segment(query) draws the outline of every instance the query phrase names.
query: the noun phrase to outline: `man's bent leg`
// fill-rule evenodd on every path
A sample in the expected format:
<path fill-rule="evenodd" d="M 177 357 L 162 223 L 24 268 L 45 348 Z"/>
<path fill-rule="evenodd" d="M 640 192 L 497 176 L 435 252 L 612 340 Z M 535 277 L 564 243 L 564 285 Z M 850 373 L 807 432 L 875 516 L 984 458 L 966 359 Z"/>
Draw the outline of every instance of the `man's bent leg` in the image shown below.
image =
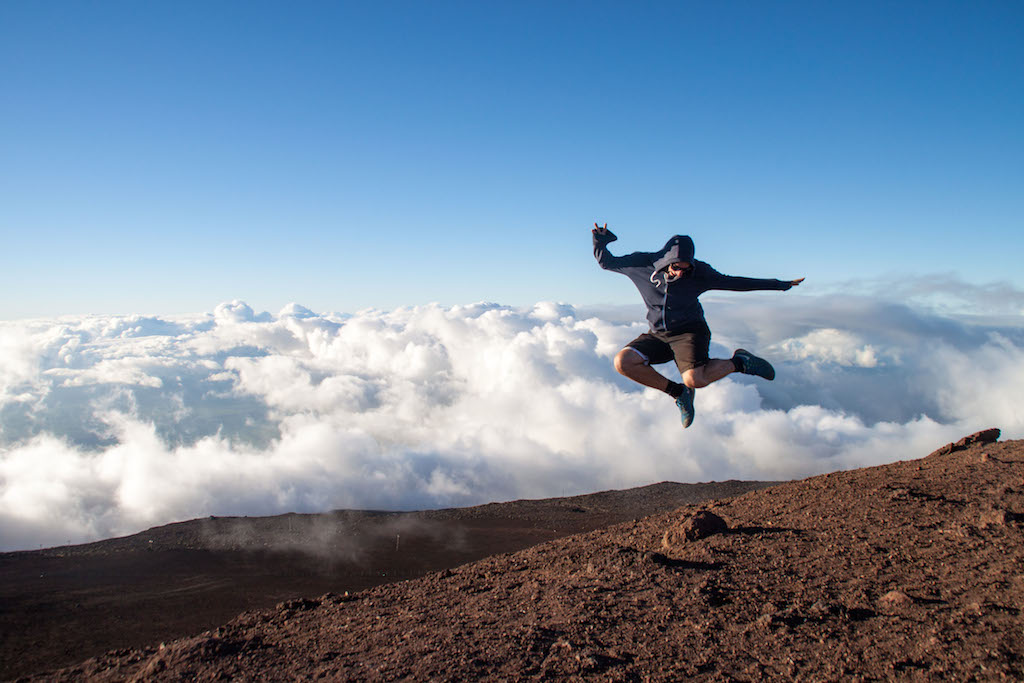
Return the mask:
<path fill-rule="evenodd" d="M 687 386 L 693 388 L 702 388 L 725 377 L 735 371 L 735 365 L 731 360 L 715 359 L 710 359 L 703 365 L 689 369 L 682 373 L 683 383 Z"/>
<path fill-rule="evenodd" d="M 615 368 L 621 374 L 645 386 L 663 391 L 673 397 L 681 412 L 682 423 L 684 428 L 689 427 L 693 420 L 693 389 L 674 382 L 665 377 L 651 367 L 647 358 L 634 348 L 627 346 L 618 353 L 615 358 Z"/>
<path fill-rule="evenodd" d="M 645 386 L 665 392 L 669 385 L 670 380 L 662 375 L 649 365 L 647 360 L 637 351 L 630 347 L 624 347 L 616 356 L 614 360 L 615 369 L 624 376 Z"/>

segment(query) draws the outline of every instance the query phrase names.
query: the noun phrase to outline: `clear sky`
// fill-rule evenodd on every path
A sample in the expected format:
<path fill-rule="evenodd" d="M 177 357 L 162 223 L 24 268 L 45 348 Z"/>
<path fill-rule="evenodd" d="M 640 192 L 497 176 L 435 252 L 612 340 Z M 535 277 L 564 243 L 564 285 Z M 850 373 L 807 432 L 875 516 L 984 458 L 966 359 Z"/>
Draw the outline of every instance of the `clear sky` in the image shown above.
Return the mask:
<path fill-rule="evenodd" d="M 271 312 L 293 301 L 322 312 L 428 303 L 633 303 L 637 295 L 625 280 L 600 272 L 590 256 L 589 224 L 605 220 L 620 235 L 616 253 L 654 249 L 675 232 L 693 235 L 698 255 L 729 274 L 787 278 L 807 276 L 807 290 L 862 277 L 953 275 L 975 284 L 1002 282 L 1024 289 L 1020 264 L 1024 236 L 1024 5 L 1018 2 L 660 2 L 40 2 L 7 0 L 0 9 L 0 319 L 79 313 L 181 313 L 206 311 L 234 297 Z"/>
<path fill-rule="evenodd" d="M 981 428 L 1000 427 L 1004 438 L 1024 438 L 1024 2 L 798 2 L 450 1 L 1 0 L 0 28 L 0 550 L 105 538 L 180 519 L 345 508 L 410 509 L 585 492 L 668 480 L 783 479 L 919 456 Z M 619 236 L 612 253 L 656 249 L 676 232 L 693 236 L 699 257 L 726 274 L 808 280 L 791 293 L 711 293 L 704 298 L 717 358 L 740 346 L 764 354 L 779 370 L 775 382 L 735 375 L 699 391 L 695 424 L 684 433 L 672 399 L 617 375 L 612 356 L 645 328 L 640 298 L 628 279 L 599 270 L 591 254 L 590 226 L 605 220 Z"/>

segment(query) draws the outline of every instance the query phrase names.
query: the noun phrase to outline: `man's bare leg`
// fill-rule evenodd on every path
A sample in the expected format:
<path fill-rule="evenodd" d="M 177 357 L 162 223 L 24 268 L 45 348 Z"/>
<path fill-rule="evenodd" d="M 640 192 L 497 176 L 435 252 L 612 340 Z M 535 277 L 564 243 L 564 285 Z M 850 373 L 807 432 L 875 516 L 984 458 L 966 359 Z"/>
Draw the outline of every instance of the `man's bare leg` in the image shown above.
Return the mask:
<path fill-rule="evenodd" d="M 625 347 L 617 354 L 614 360 L 615 369 L 624 376 L 645 386 L 665 392 L 669 385 L 669 380 L 654 369 L 648 363 L 636 350 L 630 347 Z"/>
<path fill-rule="evenodd" d="M 735 366 L 732 360 L 716 359 L 711 359 L 705 365 L 686 370 L 682 375 L 683 383 L 690 388 L 703 388 L 714 382 L 723 378 L 736 371 Z"/>
<path fill-rule="evenodd" d="M 694 417 L 693 400 L 694 390 L 686 385 L 673 382 L 649 366 L 649 362 L 637 351 L 629 346 L 619 352 L 615 359 L 616 370 L 621 374 L 645 386 L 659 390 L 664 392 L 674 399 L 681 412 L 682 423 L 684 428 L 690 427 Z"/>

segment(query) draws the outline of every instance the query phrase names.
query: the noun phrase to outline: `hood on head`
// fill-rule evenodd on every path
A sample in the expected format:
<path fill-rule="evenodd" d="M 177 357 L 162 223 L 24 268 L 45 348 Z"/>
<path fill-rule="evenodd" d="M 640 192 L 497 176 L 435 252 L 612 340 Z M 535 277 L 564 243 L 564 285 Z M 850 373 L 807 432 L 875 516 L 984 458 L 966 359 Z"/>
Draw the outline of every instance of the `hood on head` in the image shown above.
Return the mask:
<path fill-rule="evenodd" d="M 670 238 L 655 260 L 654 264 L 655 270 L 654 275 L 655 275 L 666 269 L 670 264 L 678 262 L 687 262 L 692 264 L 694 255 L 694 244 L 691 238 L 685 235 L 677 235 Z"/>

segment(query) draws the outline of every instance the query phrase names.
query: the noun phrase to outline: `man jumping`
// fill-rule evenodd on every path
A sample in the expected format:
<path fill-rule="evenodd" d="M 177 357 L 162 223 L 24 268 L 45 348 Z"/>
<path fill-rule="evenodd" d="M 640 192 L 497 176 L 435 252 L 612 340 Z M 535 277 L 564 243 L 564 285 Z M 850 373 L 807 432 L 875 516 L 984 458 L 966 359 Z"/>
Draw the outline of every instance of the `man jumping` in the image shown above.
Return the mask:
<path fill-rule="evenodd" d="M 774 379 L 775 371 L 769 362 L 742 349 L 737 349 L 731 359 L 709 359 L 710 334 L 698 296 L 709 290 L 749 291 L 772 290 L 786 291 L 802 282 L 803 278 L 788 281 L 727 276 L 718 272 L 707 263 L 694 259 L 694 244 L 689 236 L 675 235 L 658 252 L 637 252 L 619 257 L 612 255 L 606 246 L 618 238 L 606 227 L 595 223 L 592 231 L 595 258 L 603 269 L 627 275 L 638 289 L 646 305 L 650 330 L 629 343 L 614 357 L 615 368 L 621 374 L 645 386 L 660 390 L 672 396 L 680 410 L 684 429 L 691 425 L 694 417 L 694 389 L 705 387 L 735 372 L 759 376 L 768 380 Z M 650 366 L 674 361 L 682 375 L 682 385 L 670 380 Z"/>

